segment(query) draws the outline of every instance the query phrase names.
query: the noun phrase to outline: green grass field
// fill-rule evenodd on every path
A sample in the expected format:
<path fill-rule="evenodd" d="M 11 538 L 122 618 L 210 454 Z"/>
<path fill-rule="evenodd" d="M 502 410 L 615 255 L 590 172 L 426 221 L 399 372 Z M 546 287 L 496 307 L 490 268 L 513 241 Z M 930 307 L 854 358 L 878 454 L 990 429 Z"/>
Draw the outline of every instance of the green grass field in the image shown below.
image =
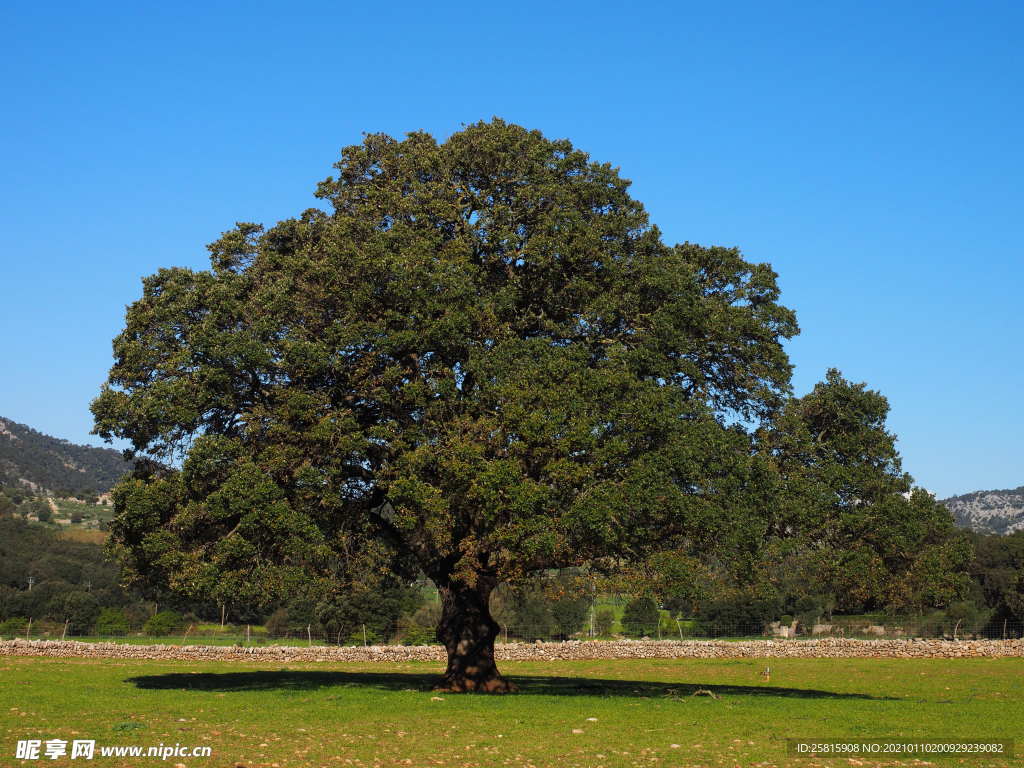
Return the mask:
<path fill-rule="evenodd" d="M 496 766 L 583 768 L 764 765 L 851 766 L 847 759 L 790 758 L 785 749 L 786 738 L 994 738 L 1016 740 L 1018 753 L 1024 751 L 1024 661 L 1012 659 L 948 661 L 851 660 L 774 660 L 769 684 L 760 674 L 764 660 L 503 663 L 502 669 L 522 691 L 506 697 L 435 694 L 429 688 L 441 671 L 441 664 L 299 664 L 285 668 L 254 663 L 201 663 L 0 657 L 1 764 L 14 764 L 17 739 L 96 739 L 99 746 L 176 744 L 213 747 L 211 758 L 167 758 L 166 766 L 374 766 L 398 765 L 459 767 Z M 98 750 L 92 766 L 136 766 L 162 763 L 159 758 L 101 757 Z M 937 765 L 1006 765 L 1008 760 L 938 758 Z M 66 757 L 23 764 L 78 764 Z M 721 697 L 692 695 L 698 688 Z M 870 760 L 851 764 L 897 764 Z"/>

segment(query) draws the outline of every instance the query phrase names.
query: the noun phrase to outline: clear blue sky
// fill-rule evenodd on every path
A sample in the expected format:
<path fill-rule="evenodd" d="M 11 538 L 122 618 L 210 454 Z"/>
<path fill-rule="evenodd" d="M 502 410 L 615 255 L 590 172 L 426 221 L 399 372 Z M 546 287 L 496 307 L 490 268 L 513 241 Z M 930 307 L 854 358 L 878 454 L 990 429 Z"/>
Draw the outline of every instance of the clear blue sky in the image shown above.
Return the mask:
<path fill-rule="evenodd" d="M 75 442 L 96 442 L 87 408 L 110 367 L 110 340 L 121 328 L 125 306 L 140 295 L 140 277 L 168 265 L 207 266 L 205 245 L 239 220 L 273 223 L 313 205 L 315 183 L 329 174 L 342 146 L 360 141 L 362 132 L 428 130 L 441 139 L 466 123 L 497 116 L 572 141 L 595 159 L 618 165 L 669 240 L 740 247 L 751 260 L 770 262 L 780 275 L 784 303 L 796 309 L 803 333 L 789 345 L 797 393 L 807 392 L 830 365 L 888 395 L 906 470 L 939 495 L 1024 485 L 1024 322 L 1024 5 L 1016 3 L 589 3 L 568 3 L 6 3 L 0 20 L 0 414 Z"/>

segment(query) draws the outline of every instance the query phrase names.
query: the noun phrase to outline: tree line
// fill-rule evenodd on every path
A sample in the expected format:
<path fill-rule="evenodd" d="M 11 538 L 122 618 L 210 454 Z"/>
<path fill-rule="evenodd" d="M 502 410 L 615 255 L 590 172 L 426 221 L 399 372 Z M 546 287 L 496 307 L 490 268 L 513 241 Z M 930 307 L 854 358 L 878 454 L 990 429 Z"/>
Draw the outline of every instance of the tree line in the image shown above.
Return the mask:
<path fill-rule="evenodd" d="M 192 600 L 166 593 L 155 602 L 121 586 L 121 567 L 104 554 L 100 545 L 67 540 L 43 527 L 30 525 L 13 505 L 0 504 L 0 638 L 25 632 L 30 619 L 39 634 L 59 634 L 66 621 L 74 631 L 114 635 L 134 633 L 157 636 L 180 632 L 195 624 L 214 624 L 226 616 L 227 623 L 265 627 L 269 637 L 304 636 L 307 630 L 331 643 L 346 644 L 369 642 L 432 642 L 441 611 L 436 592 L 422 580 L 409 584 L 396 581 L 370 589 L 349 591 L 324 601 L 289 600 L 257 607 Z M 504 584 L 491 595 L 490 610 L 504 632 L 517 639 L 554 641 L 589 634 L 592 618 L 597 637 L 610 637 L 614 633 L 636 638 L 674 632 L 676 619 L 695 624 L 686 634 L 762 633 L 772 622 L 796 623 L 808 629 L 841 616 L 835 596 L 794 570 L 785 577 L 771 596 L 735 589 L 727 583 L 708 585 L 703 601 L 675 600 L 659 603 L 649 596 L 630 594 L 615 595 L 623 610 L 619 620 L 607 605 L 591 605 L 607 587 L 577 570 L 540 576 L 514 590 Z M 958 534 L 970 546 L 969 585 L 961 598 L 941 607 L 925 607 L 921 612 L 894 614 L 894 618 L 914 616 L 932 622 L 939 633 L 952 634 L 958 627 L 961 637 L 984 633 L 997 637 L 1007 621 L 1016 633 L 1024 619 L 1024 533 L 984 535 L 962 530 Z M 870 609 L 863 605 L 847 605 L 846 614 L 859 615 Z M 19 506 L 32 503 L 33 496 L 25 493 Z M 5 489 L 5 493 L 19 498 L 19 489 Z"/>

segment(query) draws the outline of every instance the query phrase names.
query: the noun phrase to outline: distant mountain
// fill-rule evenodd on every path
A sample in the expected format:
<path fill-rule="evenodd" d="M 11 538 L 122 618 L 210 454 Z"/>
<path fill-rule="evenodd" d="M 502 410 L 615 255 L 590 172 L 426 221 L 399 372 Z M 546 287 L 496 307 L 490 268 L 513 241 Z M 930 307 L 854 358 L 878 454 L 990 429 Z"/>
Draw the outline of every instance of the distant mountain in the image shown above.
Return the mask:
<path fill-rule="evenodd" d="M 8 485 L 31 484 L 34 490 L 40 488 L 47 490 L 62 488 L 74 490 L 91 488 L 101 493 L 108 491 L 130 467 L 118 450 L 75 445 L 67 441 L 45 435 L 25 425 L 0 417 L 0 482 Z"/>
<path fill-rule="evenodd" d="M 987 534 L 994 533 L 1005 534 L 1024 529 L 1024 486 L 1011 490 L 979 491 L 949 498 L 941 501 L 954 515 L 958 526 Z"/>

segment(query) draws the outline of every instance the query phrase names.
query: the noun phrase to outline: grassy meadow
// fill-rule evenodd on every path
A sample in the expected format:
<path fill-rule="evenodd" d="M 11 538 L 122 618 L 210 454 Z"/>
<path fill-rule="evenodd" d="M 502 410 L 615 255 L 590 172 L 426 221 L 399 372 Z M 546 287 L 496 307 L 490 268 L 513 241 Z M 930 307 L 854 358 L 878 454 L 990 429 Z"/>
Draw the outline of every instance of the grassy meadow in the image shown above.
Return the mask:
<path fill-rule="evenodd" d="M 397 765 L 458 767 L 661 768 L 672 766 L 895 765 L 896 761 L 788 758 L 786 738 L 994 738 L 1016 740 L 1018 754 L 1024 746 L 1024 661 L 1012 659 L 947 661 L 857 660 L 773 660 L 770 683 L 763 678 L 764 660 L 678 660 L 503 663 L 502 670 L 521 688 L 518 694 L 500 697 L 432 693 L 429 688 L 443 669 L 439 663 L 352 664 L 304 663 L 283 668 L 259 663 L 214 663 L 2 657 L 0 661 L 0 764 L 14 764 L 17 739 L 97 739 L 96 766 L 131 766 L 161 763 L 159 758 L 100 757 L 98 746 L 176 744 L 213 747 L 211 758 L 167 758 L 166 766 L 354 766 L 358 768 Z M 938 765 L 1006 765 L 1017 760 L 937 758 Z M 46 765 L 78 764 L 64 756 Z"/>

